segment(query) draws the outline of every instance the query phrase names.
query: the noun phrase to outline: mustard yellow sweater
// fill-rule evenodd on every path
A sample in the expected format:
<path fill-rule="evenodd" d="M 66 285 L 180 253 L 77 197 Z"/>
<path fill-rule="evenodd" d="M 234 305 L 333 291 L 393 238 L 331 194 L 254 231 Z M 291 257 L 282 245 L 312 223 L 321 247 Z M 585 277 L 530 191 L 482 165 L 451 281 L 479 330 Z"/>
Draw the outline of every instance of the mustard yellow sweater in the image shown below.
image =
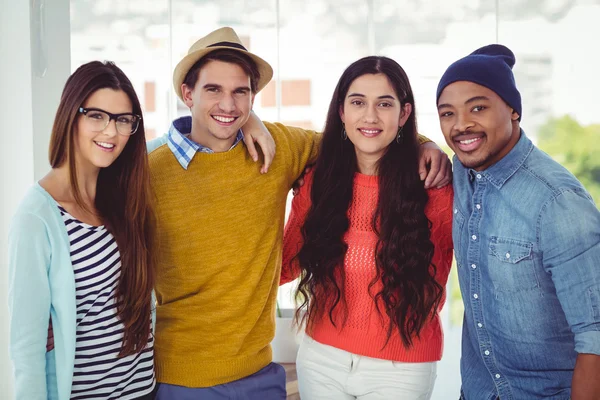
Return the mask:
<path fill-rule="evenodd" d="M 277 153 L 269 172 L 262 176 L 259 171 L 261 164 L 252 161 L 243 144 L 227 152 L 210 154 L 197 152 L 186 170 L 182 168 L 167 145 L 160 146 L 149 155 L 153 186 L 156 194 L 159 226 L 158 268 L 156 272 L 157 318 L 155 336 L 155 363 L 158 382 L 190 387 L 208 387 L 233 381 L 253 374 L 272 361 L 270 343 L 274 335 L 275 305 L 281 267 L 284 217 L 287 196 L 292 184 L 300 175 L 309 161 L 316 158 L 318 140 L 314 132 L 265 123 L 277 144 Z"/>

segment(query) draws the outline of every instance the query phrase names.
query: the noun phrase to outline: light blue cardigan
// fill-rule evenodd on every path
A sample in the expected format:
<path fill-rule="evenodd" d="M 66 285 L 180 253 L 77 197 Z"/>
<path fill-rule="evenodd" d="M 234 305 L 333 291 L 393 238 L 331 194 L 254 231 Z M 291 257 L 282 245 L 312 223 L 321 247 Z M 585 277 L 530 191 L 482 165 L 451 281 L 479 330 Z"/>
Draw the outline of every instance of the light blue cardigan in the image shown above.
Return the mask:
<path fill-rule="evenodd" d="M 70 399 L 74 365 L 76 342 L 76 300 L 74 274 L 70 256 L 70 243 L 62 217 L 55 201 L 37 182 L 26 194 L 10 224 L 8 241 L 9 273 L 10 355 L 13 363 L 15 400 L 66 400 Z M 54 335 L 54 350 L 46 353 L 47 333 L 49 315 L 52 319 Z M 155 316 L 153 312 L 153 327 Z"/>

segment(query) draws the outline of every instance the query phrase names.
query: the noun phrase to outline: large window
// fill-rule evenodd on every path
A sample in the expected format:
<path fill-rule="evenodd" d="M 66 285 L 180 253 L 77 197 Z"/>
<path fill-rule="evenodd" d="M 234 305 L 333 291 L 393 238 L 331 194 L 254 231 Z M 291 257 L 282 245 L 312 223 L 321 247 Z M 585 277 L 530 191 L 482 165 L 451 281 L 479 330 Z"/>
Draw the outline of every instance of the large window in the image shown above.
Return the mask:
<path fill-rule="evenodd" d="M 250 50 L 260 55 L 272 64 L 275 70 L 274 80 L 255 101 L 255 109 L 264 119 L 321 129 L 328 103 L 338 77 L 348 64 L 360 57 L 371 54 L 387 55 L 397 60 L 407 71 L 415 92 L 421 132 L 442 143 L 435 110 L 435 87 L 442 73 L 450 62 L 482 45 L 495 42 L 506 44 L 517 54 L 515 74 L 523 99 L 523 127 L 530 136 L 536 138 L 540 129 L 551 119 L 569 115 L 584 126 L 597 122 L 596 101 L 600 80 L 595 79 L 600 62 L 600 55 L 593 51 L 600 27 L 595 21 L 600 15 L 600 0 L 579 1 L 515 0 L 506 5 L 492 0 L 413 1 L 379 0 L 312 0 L 301 2 L 290 0 L 270 0 L 217 2 L 212 0 L 141 0 L 124 2 L 117 0 L 72 0 L 71 4 L 72 48 L 72 68 L 92 59 L 107 59 L 117 62 L 133 80 L 144 107 L 150 135 L 160 135 L 167 129 L 171 119 L 188 111 L 176 101 L 172 90 L 171 73 L 174 66 L 195 40 L 212 30 L 225 25 L 234 27 Z"/>
<path fill-rule="evenodd" d="M 599 89 L 600 53 L 595 50 L 600 32 L 600 0 L 514 0 L 501 2 L 494 0 L 304 0 L 215 1 L 211 0 L 71 0 L 72 68 L 92 59 L 111 59 L 122 67 L 132 80 L 142 101 L 149 137 L 164 134 L 173 118 L 189 112 L 177 99 L 172 89 L 172 69 L 194 41 L 218 27 L 234 27 L 247 47 L 271 63 L 275 71 L 274 79 L 256 99 L 254 110 L 264 119 L 318 130 L 322 128 L 331 95 L 338 78 L 346 66 L 362 56 L 380 54 L 394 58 L 406 69 L 415 91 L 418 122 L 421 132 L 443 145 L 435 104 L 435 90 L 442 73 L 451 62 L 483 45 L 498 42 L 508 45 L 516 54 L 515 76 L 523 99 L 523 128 L 530 137 L 577 175 L 600 203 L 600 115 L 597 110 Z M 449 295 L 444 315 L 447 342 L 434 398 L 445 399 L 458 392 L 459 382 L 458 366 L 462 304 L 456 278 L 452 276 L 448 288 Z M 292 307 L 292 284 L 281 290 L 279 300 L 282 307 Z"/>
<path fill-rule="evenodd" d="M 86 0 L 72 0 L 71 5 L 71 58 L 73 70 L 83 63 L 93 60 L 109 60 L 121 67 L 133 83 L 143 108 L 146 131 L 149 139 L 165 132 L 174 113 L 173 98 L 169 77 L 172 70 L 169 56 L 171 50 L 169 10 L 170 5 L 168 0 L 135 0 L 129 1 L 107 0 L 94 1 Z"/>

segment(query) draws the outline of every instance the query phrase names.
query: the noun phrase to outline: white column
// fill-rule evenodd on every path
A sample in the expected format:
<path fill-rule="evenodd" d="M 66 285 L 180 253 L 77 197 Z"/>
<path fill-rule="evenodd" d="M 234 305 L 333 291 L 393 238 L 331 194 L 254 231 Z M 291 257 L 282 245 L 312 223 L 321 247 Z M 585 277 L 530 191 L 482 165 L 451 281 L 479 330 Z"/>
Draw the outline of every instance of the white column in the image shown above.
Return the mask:
<path fill-rule="evenodd" d="M 24 1 L 0 0 L 0 139 L 0 185 L 1 189 L 0 204 L 0 398 L 8 400 L 13 399 L 12 368 L 8 355 L 7 260 L 7 237 L 9 221 L 23 195 L 31 184 L 42 177 L 49 169 L 47 152 L 53 119 L 65 81 L 70 73 L 70 27 L 69 0 L 28 0 Z"/>

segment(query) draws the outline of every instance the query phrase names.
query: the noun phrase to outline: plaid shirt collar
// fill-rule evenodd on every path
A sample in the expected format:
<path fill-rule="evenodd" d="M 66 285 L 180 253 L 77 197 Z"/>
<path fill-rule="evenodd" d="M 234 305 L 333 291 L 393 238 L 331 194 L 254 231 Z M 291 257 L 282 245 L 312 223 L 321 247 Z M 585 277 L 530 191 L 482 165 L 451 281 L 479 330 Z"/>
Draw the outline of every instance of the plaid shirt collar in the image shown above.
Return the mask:
<path fill-rule="evenodd" d="M 168 138 L 167 142 L 169 147 L 182 167 L 183 167 L 186 171 L 196 152 L 211 153 L 215 152 L 211 149 L 194 142 L 189 138 L 192 126 L 192 120 L 191 116 L 185 116 L 174 120 L 168 132 Z M 233 149 L 243 138 L 242 130 L 240 129 L 233 144 L 229 150 Z"/>

